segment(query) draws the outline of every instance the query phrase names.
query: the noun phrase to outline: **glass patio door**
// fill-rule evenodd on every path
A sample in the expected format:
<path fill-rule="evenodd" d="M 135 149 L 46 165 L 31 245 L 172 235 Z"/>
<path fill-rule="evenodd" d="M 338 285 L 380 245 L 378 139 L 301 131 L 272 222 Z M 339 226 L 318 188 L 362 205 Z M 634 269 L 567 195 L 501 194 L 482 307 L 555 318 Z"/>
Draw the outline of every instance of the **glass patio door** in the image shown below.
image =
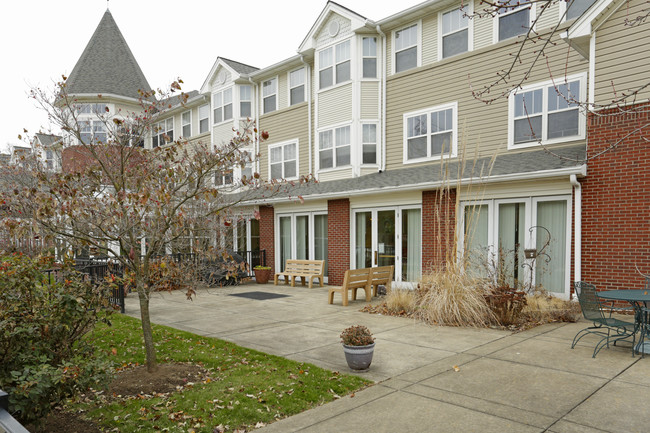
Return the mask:
<path fill-rule="evenodd" d="M 358 210 L 354 213 L 353 224 L 354 233 L 353 237 L 354 245 L 353 250 L 354 268 L 360 268 L 382 266 L 394 266 L 394 277 L 396 282 L 415 282 L 420 278 L 421 272 L 421 208 L 403 208 Z"/>

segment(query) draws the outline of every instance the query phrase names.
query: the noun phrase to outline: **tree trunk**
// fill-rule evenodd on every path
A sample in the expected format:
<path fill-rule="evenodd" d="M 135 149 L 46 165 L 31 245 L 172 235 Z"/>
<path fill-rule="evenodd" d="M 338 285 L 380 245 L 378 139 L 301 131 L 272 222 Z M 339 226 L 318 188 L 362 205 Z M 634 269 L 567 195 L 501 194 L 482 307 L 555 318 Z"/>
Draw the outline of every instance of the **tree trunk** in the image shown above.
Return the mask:
<path fill-rule="evenodd" d="M 137 281 L 138 292 L 140 301 L 141 321 L 143 333 L 146 359 L 147 372 L 152 373 L 158 369 L 156 358 L 156 351 L 154 346 L 153 335 L 150 319 L 149 308 L 149 298 L 144 286 L 144 282 L 140 281 Z"/>

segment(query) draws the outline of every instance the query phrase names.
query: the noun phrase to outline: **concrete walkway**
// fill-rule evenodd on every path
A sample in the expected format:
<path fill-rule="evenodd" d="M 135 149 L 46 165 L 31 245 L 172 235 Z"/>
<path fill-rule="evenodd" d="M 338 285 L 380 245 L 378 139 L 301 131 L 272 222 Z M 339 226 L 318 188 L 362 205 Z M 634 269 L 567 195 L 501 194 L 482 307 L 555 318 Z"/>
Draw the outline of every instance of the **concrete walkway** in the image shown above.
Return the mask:
<path fill-rule="evenodd" d="M 245 284 L 234 288 L 200 290 L 194 301 L 187 301 L 181 292 L 156 294 L 151 301 L 152 321 L 201 335 L 220 338 L 250 348 L 346 373 L 351 373 L 346 364 L 338 336 L 345 327 L 355 324 L 367 325 L 377 338 L 371 371 L 359 375 L 378 383 L 350 397 L 346 397 L 256 430 L 262 432 L 552 432 L 650 432 L 650 358 L 632 357 L 629 343 L 602 350 L 594 360 L 591 356 L 596 340 L 587 335 L 573 351 L 569 347 L 575 334 L 588 325 L 584 321 L 574 324 L 550 324 L 517 334 L 498 330 L 425 326 L 410 319 L 366 314 L 358 311 L 366 303 L 358 300 L 343 308 L 337 296 L 334 305 L 327 305 L 327 289 Z M 272 299 L 258 300 L 232 296 L 248 292 L 261 292 L 284 296 Z M 139 311 L 136 296 L 127 297 L 126 313 L 138 317 Z"/>

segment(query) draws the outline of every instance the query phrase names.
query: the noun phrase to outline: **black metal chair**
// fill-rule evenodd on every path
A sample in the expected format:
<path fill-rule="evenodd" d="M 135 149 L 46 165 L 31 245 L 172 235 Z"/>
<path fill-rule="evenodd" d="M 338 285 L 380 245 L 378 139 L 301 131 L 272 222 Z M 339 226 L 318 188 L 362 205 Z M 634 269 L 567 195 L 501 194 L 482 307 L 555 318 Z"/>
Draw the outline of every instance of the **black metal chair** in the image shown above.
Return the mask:
<path fill-rule="evenodd" d="M 594 285 L 583 282 L 575 282 L 575 291 L 581 307 L 583 315 L 587 321 L 591 321 L 593 325 L 580 331 L 574 338 L 571 348 L 573 349 L 581 338 L 588 334 L 594 334 L 602 337 L 594 349 L 593 358 L 604 346 L 608 347 L 611 340 L 615 346 L 617 341 L 633 337 L 632 347 L 634 348 L 636 326 L 635 323 L 621 320 L 611 317 L 613 311 L 620 310 L 612 306 L 603 307 Z M 605 314 L 605 310 L 609 310 L 609 318 Z M 629 310 L 624 307 L 622 310 Z"/>

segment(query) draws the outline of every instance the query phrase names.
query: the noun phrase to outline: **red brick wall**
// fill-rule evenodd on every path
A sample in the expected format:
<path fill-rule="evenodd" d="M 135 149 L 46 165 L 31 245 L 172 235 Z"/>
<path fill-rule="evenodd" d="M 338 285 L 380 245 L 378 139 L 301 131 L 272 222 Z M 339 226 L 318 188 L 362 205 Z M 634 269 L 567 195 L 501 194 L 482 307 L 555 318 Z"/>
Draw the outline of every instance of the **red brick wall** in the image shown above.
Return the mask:
<path fill-rule="evenodd" d="M 616 147 L 599 156 L 589 160 L 586 178 L 582 180 L 583 191 L 582 240 L 582 280 L 595 284 L 598 289 L 643 289 L 644 280 L 635 269 L 635 263 L 645 273 L 650 272 L 650 143 L 644 140 L 650 139 L 650 104 L 644 104 L 645 112 L 640 110 L 636 113 L 620 113 L 617 109 L 602 113 L 598 116 L 590 115 L 588 131 L 588 156 L 592 157 L 625 137 Z M 633 131 L 646 125 L 641 131 Z"/>
<path fill-rule="evenodd" d="M 260 249 L 266 250 L 266 264 L 272 268 L 271 272 L 275 274 L 275 258 L 274 254 L 275 250 L 274 217 L 274 208 L 270 206 L 260 206 L 259 210 L 260 214 L 260 219 L 259 223 L 260 229 Z"/>
<path fill-rule="evenodd" d="M 443 269 L 453 253 L 455 244 L 456 214 L 456 189 L 442 190 L 422 191 L 422 273 Z"/>
<path fill-rule="evenodd" d="M 340 285 L 342 284 L 345 271 L 350 268 L 350 204 L 348 199 L 328 200 L 328 284 L 333 285 Z"/>

